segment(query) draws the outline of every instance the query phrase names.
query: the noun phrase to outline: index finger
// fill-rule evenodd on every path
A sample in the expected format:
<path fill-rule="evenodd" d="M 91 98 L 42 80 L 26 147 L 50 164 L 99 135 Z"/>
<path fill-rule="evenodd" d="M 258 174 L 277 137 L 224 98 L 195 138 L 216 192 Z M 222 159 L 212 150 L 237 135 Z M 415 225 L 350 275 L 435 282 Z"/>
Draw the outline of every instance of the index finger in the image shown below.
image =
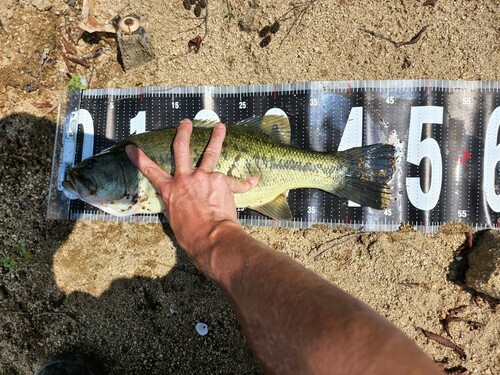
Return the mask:
<path fill-rule="evenodd" d="M 125 149 L 128 156 L 132 162 L 151 183 L 160 191 L 164 182 L 169 181 L 172 177 L 168 174 L 155 163 L 139 148 L 133 145 L 127 145 Z"/>

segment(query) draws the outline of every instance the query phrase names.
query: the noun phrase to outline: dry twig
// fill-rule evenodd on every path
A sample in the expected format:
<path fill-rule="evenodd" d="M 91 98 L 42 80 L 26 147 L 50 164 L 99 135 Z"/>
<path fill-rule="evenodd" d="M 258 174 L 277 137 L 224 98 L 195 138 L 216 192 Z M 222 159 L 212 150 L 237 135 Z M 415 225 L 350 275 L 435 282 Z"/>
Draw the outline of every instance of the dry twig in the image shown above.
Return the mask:
<path fill-rule="evenodd" d="M 315 260 L 328 251 L 332 251 L 335 248 L 350 240 L 351 237 L 356 235 L 363 230 L 363 227 L 360 227 L 357 231 L 349 233 L 344 234 L 339 237 L 325 242 L 320 245 L 320 247 L 333 242 L 336 241 L 331 246 L 327 247 L 314 256 L 313 259 Z M 307 255 L 308 255 L 312 252 L 312 248 L 308 253 Z M 338 241 L 341 240 L 343 241 Z"/>
<path fill-rule="evenodd" d="M 398 42 L 393 40 L 392 39 L 374 31 L 364 28 L 359 28 L 359 30 L 369 34 L 377 38 L 379 38 L 387 41 L 391 43 L 396 47 L 406 46 L 407 45 L 416 44 L 420 39 L 423 33 L 427 30 L 428 26 L 424 26 L 418 33 L 409 40 L 407 41 L 402 41 Z"/>

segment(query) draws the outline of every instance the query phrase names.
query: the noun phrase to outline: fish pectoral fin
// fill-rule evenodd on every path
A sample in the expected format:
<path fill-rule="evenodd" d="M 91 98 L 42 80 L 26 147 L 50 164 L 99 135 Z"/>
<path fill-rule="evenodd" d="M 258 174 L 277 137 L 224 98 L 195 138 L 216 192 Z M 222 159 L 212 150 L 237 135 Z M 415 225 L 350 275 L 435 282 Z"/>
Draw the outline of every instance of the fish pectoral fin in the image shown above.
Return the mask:
<path fill-rule="evenodd" d="M 272 201 L 263 205 L 255 207 L 248 207 L 252 209 L 276 220 L 288 220 L 292 219 L 292 215 L 287 201 L 284 193 L 279 195 Z"/>

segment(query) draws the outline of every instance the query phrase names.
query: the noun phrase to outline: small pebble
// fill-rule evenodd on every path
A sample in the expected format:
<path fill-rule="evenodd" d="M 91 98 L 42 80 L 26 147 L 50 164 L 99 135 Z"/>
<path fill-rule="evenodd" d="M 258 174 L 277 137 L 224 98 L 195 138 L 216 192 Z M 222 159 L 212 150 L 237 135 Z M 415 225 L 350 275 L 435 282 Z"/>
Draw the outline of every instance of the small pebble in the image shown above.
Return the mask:
<path fill-rule="evenodd" d="M 204 336 L 208 334 L 208 326 L 204 323 L 200 322 L 198 323 L 197 323 L 195 327 L 198 334 L 202 336 Z"/>

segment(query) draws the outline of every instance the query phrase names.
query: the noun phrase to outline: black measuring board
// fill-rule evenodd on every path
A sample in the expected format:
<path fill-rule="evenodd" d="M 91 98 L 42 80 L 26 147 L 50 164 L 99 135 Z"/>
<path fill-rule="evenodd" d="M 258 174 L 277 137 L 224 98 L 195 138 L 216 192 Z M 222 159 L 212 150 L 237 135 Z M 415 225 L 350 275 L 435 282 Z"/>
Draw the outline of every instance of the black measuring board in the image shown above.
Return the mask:
<path fill-rule="evenodd" d="M 58 126 L 48 214 L 48 218 L 130 221 L 157 221 L 160 215 L 137 215 L 130 217 L 114 217 L 64 193 L 60 184 L 65 168 L 105 149 L 133 134 L 177 125 L 184 118 L 219 118 L 223 123 L 232 124 L 249 117 L 265 115 L 270 110 L 280 109 L 288 116 L 292 130 L 291 142 L 294 146 L 319 151 L 334 151 L 377 143 L 392 143 L 397 149 L 396 173 L 390 183 L 393 199 L 387 209 L 379 210 L 363 207 L 316 189 L 299 189 L 290 191 L 287 196 L 294 220 L 276 222 L 248 209 L 241 209 L 238 214 L 241 223 L 251 225 L 309 226 L 314 223 L 326 223 L 370 230 L 395 230 L 404 222 L 417 226 L 419 230 L 431 232 L 444 222 L 455 220 L 470 223 L 475 229 L 498 226 L 500 216 L 500 86 L 498 81 L 462 81 L 416 80 L 412 81 L 367 81 L 317 82 L 226 87 L 150 87 L 130 89 L 96 89 L 70 93 L 65 103 L 65 116 L 61 116 Z"/>

